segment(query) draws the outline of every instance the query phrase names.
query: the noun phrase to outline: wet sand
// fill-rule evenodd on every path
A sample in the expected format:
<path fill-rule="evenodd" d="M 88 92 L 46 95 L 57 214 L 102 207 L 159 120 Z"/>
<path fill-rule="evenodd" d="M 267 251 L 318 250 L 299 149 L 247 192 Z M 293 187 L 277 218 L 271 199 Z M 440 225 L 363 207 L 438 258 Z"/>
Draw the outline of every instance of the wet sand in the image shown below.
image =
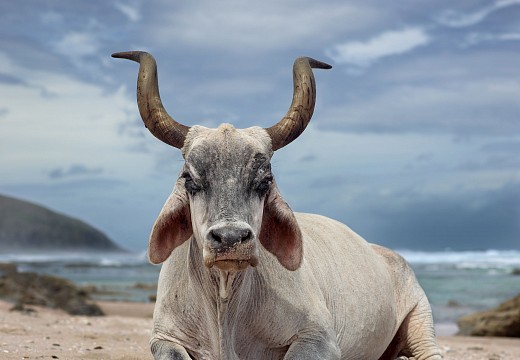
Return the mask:
<path fill-rule="evenodd" d="M 24 313 L 9 311 L 11 304 L 0 301 L 0 359 L 61 359 L 74 360 L 79 359 L 152 360 L 148 343 L 152 323 L 153 303 L 100 302 L 99 304 L 108 316 L 100 317 L 71 316 L 61 311 L 34 307 L 36 312 Z M 520 360 L 520 339 L 441 336 L 439 342 L 446 360 Z"/>

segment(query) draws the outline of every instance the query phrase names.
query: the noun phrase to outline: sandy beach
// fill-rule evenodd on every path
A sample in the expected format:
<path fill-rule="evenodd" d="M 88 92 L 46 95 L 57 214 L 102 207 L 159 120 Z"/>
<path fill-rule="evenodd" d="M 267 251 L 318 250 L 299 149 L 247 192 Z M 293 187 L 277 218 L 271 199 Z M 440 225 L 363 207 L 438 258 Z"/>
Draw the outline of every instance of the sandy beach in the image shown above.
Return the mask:
<path fill-rule="evenodd" d="M 17 311 L 9 311 L 11 304 L 0 301 L 0 358 L 8 360 L 13 359 L 106 359 L 124 360 L 152 359 L 148 345 L 148 341 L 152 323 L 153 303 L 104 302 L 99 303 L 107 316 L 97 317 L 71 316 L 62 311 L 33 307 L 35 312 L 22 313 Z M 520 360 L 520 339 L 441 336 L 439 342 L 446 360 Z"/>

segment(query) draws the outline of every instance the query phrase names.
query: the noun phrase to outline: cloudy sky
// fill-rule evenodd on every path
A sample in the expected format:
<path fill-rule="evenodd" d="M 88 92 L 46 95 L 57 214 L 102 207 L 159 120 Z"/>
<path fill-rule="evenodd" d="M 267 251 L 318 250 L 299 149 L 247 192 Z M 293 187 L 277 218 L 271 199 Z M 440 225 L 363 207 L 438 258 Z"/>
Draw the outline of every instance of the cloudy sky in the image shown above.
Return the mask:
<path fill-rule="evenodd" d="M 23 198 L 88 221 L 127 248 L 141 251 L 146 246 L 149 230 L 171 188 L 183 161 L 179 151 L 157 141 L 141 124 L 134 96 L 138 64 L 109 57 L 115 51 L 147 50 L 157 58 L 161 94 L 166 108 L 176 119 L 188 125 L 216 126 L 227 121 L 238 127 L 269 126 L 280 119 L 288 109 L 292 95 L 292 63 L 297 56 L 307 55 L 332 64 L 333 70 L 315 72 L 318 91 L 314 120 L 298 140 L 274 154 L 273 166 L 281 191 L 294 210 L 319 213 L 341 220 L 370 241 L 401 249 L 459 249 L 520 248 L 520 19 L 520 0 L 425 1 L 397 0 L 391 3 L 365 0 L 345 0 L 181 1 L 153 0 L 115 1 L 1 1 L 0 7 L 0 193 Z"/>

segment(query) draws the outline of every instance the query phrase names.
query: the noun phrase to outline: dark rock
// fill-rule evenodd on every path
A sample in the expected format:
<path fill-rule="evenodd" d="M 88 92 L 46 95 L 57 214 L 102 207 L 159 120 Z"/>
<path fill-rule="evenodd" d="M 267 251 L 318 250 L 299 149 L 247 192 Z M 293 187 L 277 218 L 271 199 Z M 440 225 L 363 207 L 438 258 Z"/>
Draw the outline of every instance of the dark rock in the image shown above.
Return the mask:
<path fill-rule="evenodd" d="M 514 268 L 511 272 L 511 274 L 516 276 L 520 276 L 520 268 Z"/>
<path fill-rule="evenodd" d="M 25 305 L 36 305 L 65 310 L 68 314 L 79 315 L 98 316 L 103 314 L 102 310 L 92 301 L 84 290 L 77 287 L 68 280 L 48 275 L 40 275 L 32 272 L 22 273 L 14 271 L 0 276 L 0 298 L 15 304 L 14 309 L 20 308 L 23 312 Z"/>
<path fill-rule="evenodd" d="M 0 263 L 0 275 L 13 273 L 17 272 L 17 265 L 12 263 Z"/>
<path fill-rule="evenodd" d="M 53 211 L 41 206 L 17 199 L 0 195 L 0 251 L 7 252 L 48 251 L 124 251 L 103 233 L 82 221 Z"/>
<path fill-rule="evenodd" d="M 83 286 L 82 285 L 81 289 L 90 296 L 92 296 L 95 298 L 103 297 L 105 298 L 108 296 L 121 297 L 128 296 L 127 292 L 115 290 L 113 289 L 109 286 L 102 286 L 98 287 L 98 286 L 92 284 L 88 284 Z"/>
<path fill-rule="evenodd" d="M 38 312 L 33 308 L 28 307 L 24 304 L 20 302 L 16 302 L 14 306 L 9 309 L 11 311 L 15 311 L 20 312 L 26 315 L 32 315 Z"/>
<path fill-rule="evenodd" d="M 458 301 L 454 300 L 450 300 L 447 302 L 447 306 L 452 308 L 461 307 L 461 305 Z"/>
<path fill-rule="evenodd" d="M 157 283 L 150 283 L 136 282 L 132 287 L 132 288 L 142 290 L 157 290 Z"/>
<path fill-rule="evenodd" d="M 520 337 L 520 294 L 515 297 L 490 310 L 471 314 L 462 317 L 458 319 L 457 323 L 459 327 L 459 331 L 458 335 L 487 336 L 512 337 Z"/>

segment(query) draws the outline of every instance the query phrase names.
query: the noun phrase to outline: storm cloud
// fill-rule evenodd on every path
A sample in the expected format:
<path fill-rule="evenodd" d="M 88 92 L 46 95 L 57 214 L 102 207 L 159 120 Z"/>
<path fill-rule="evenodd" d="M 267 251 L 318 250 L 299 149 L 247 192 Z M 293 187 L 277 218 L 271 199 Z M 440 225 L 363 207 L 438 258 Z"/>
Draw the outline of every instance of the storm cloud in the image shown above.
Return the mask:
<path fill-rule="evenodd" d="M 138 64 L 109 58 L 114 51 L 149 50 L 157 59 L 162 102 L 175 119 L 187 125 L 215 126 L 228 121 L 237 127 L 270 126 L 286 113 L 292 94 L 292 63 L 297 56 L 307 55 L 333 64 L 333 70 L 316 70 L 317 102 L 313 120 L 299 139 L 273 156 L 273 169 L 283 195 L 294 210 L 321 213 L 343 221 L 369 240 L 397 248 L 426 249 L 464 249 L 519 248 L 519 221 L 520 81 L 520 0 L 455 2 L 446 0 L 396 1 L 386 8 L 377 1 L 264 1 L 246 5 L 232 0 L 219 1 L 175 2 L 162 0 L 121 2 L 30 1 L 0 3 L 0 149 L 0 191 L 44 204 L 87 220 L 128 248 L 144 249 L 152 222 L 170 191 L 183 161 L 179 152 L 153 138 L 140 122 L 134 93 Z"/>

